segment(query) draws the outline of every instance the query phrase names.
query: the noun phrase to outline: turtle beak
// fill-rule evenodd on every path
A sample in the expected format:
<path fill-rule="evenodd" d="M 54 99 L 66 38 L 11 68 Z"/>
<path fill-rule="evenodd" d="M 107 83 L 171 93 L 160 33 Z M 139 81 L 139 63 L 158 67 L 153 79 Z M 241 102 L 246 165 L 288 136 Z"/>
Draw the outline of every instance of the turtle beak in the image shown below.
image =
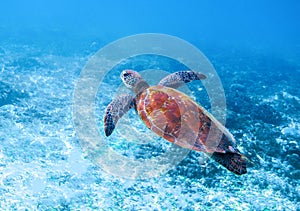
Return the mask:
<path fill-rule="evenodd" d="M 126 84 L 126 80 L 125 80 L 127 76 L 128 78 L 129 73 L 125 70 L 123 70 L 120 75 L 120 77 L 122 80 L 124 84 Z"/>
<path fill-rule="evenodd" d="M 132 84 L 132 77 L 133 79 L 132 75 L 131 70 L 123 70 L 121 73 L 120 77 L 125 85 L 129 88 L 132 88 L 131 82 Z"/>

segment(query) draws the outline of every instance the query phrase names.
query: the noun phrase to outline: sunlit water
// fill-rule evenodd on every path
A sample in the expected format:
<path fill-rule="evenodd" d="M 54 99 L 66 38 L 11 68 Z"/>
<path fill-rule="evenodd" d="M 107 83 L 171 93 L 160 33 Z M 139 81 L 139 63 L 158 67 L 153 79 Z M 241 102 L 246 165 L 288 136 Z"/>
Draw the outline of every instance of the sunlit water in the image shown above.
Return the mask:
<path fill-rule="evenodd" d="M 51 36 L 35 42 L 32 37 L 25 41 L 19 42 L 18 38 L 5 39 L 0 46 L 0 210 L 225 210 L 300 210 L 300 151 L 299 147 L 300 133 L 300 63 L 296 53 L 273 54 L 267 51 L 262 52 L 256 48 L 216 48 L 212 43 L 202 44 L 196 47 L 204 47 L 205 53 L 215 67 L 223 84 L 227 102 L 227 121 L 226 126 L 236 138 L 239 148 L 253 161 L 254 166 L 248 169 L 248 173 L 242 176 L 236 176 L 212 161 L 204 159 L 199 153 L 192 152 L 177 166 L 159 177 L 142 180 L 129 180 L 109 174 L 84 156 L 73 126 L 72 108 L 74 87 L 82 69 L 92 55 L 110 40 L 106 37 L 101 41 L 97 39 L 85 39 L 80 44 L 80 38 L 66 41 L 66 47 L 51 41 Z M 147 158 L 158 155 L 170 147 L 169 143 L 149 133 L 132 110 L 124 120 L 128 137 L 134 137 L 135 132 L 146 132 L 147 136 L 142 144 L 126 140 L 122 134 L 122 128 L 117 129 L 110 139 L 105 139 L 110 146 L 120 153 L 131 158 Z M 117 71 L 102 84 L 104 91 L 96 99 L 98 116 L 97 122 L 104 139 L 102 120 L 105 107 L 112 99 L 121 82 Z M 193 82 L 189 87 L 196 101 L 209 109 L 209 102 L 201 85 Z M 173 65 L 158 57 L 159 64 L 170 70 L 175 70 L 179 67 Z M 152 61 L 147 68 L 155 70 L 156 65 Z M 194 45 L 202 42 L 193 37 Z M 5 29 L 1 29 L 4 35 L 8 33 Z M 128 92 L 122 87 L 120 91 Z M 153 138 L 153 142 L 149 142 L 149 138 Z M 22 37 L 20 32 L 16 37 Z"/>

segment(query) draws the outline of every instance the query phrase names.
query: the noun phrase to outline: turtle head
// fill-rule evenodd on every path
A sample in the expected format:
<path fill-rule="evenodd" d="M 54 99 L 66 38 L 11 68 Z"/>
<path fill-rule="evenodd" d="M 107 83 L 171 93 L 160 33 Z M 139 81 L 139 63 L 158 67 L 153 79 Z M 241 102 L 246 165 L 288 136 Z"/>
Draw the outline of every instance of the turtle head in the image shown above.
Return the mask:
<path fill-rule="evenodd" d="M 138 72 L 131 70 L 123 70 L 120 76 L 123 82 L 126 86 L 127 87 L 130 89 L 132 89 L 139 81 L 143 80 L 141 76 Z"/>
<path fill-rule="evenodd" d="M 120 76 L 123 82 L 126 86 L 127 87 L 133 91 L 137 94 L 144 90 L 145 89 L 149 87 L 149 86 L 147 83 L 141 76 L 138 72 L 131 70 L 123 70 Z"/>

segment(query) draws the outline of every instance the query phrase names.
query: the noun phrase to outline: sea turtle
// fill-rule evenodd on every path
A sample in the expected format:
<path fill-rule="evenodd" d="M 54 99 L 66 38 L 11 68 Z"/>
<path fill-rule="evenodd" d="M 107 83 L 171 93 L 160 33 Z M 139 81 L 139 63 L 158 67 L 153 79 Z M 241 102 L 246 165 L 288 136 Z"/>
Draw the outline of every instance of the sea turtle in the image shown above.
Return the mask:
<path fill-rule="evenodd" d="M 190 97 L 175 89 L 180 86 L 191 81 L 206 79 L 205 75 L 201 73 L 189 70 L 176 72 L 169 75 L 164 78 L 155 86 L 150 86 L 141 76 L 138 72 L 131 70 L 123 70 L 120 76 L 124 84 L 135 93 L 135 97 L 129 94 L 118 96 L 107 106 L 104 119 L 104 128 L 106 137 L 111 135 L 119 119 L 130 109 L 134 108 L 147 127 L 157 134 L 165 139 L 182 147 L 204 152 L 208 154 L 216 161 L 228 169 L 236 174 L 241 175 L 246 173 L 246 163 L 247 159 L 236 147 L 233 135 L 217 120 L 207 111 L 202 107 L 194 102 Z"/>

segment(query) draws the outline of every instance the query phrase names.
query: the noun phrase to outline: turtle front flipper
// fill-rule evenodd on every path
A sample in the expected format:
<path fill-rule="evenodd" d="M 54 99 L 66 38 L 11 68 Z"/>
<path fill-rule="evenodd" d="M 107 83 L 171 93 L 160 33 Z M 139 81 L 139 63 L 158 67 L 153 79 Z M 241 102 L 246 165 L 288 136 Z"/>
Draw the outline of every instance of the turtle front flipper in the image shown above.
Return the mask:
<path fill-rule="evenodd" d="M 158 85 L 160 85 L 173 88 L 175 89 L 186 83 L 196 80 L 202 80 L 206 78 L 207 77 L 203 74 L 202 73 L 189 70 L 185 70 L 187 71 L 181 71 L 173 73 L 167 76 L 160 81 Z"/>
<path fill-rule="evenodd" d="M 133 107 L 134 107 L 135 103 L 135 100 L 133 96 L 129 95 L 122 95 L 116 98 L 107 106 L 104 119 L 104 126 L 105 134 L 106 136 L 110 136 L 115 128 L 116 125 L 119 119 Z"/>
<path fill-rule="evenodd" d="M 218 152 L 214 152 L 211 156 L 212 160 L 213 159 L 229 170 L 236 174 L 241 175 L 247 173 L 247 168 L 246 170 L 247 164 L 246 166 L 247 160 L 247 158 L 243 155 L 239 153 L 235 153 L 229 152 L 224 153 Z"/>

